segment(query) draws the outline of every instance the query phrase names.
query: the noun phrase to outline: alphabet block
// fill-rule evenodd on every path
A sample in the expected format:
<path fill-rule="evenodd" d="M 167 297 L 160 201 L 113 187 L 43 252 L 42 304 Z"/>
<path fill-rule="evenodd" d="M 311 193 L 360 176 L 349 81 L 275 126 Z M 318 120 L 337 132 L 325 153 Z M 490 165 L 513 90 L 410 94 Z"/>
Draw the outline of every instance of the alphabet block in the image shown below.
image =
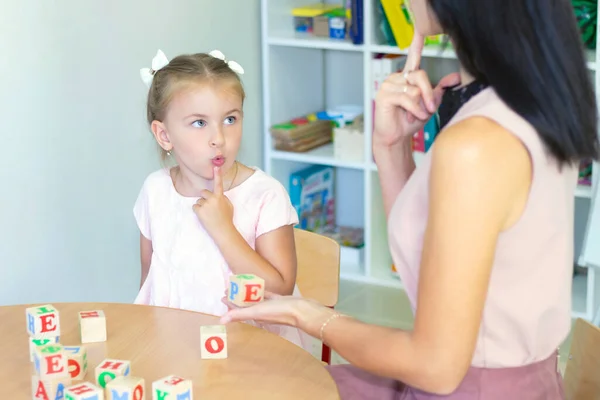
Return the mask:
<path fill-rule="evenodd" d="M 48 305 L 26 308 L 26 313 L 27 331 L 30 337 L 38 339 L 50 338 L 60 336 L 60 326 L 59 313 L 52 305 L 48 304 Z"/>
<path fill-rule="evenodd" d="M 71 379 L 76 381 L 84 379 L 88 369 L 87 354 L 87 349 L 83 346 L 65 346 L 64 350 L 67 355 L 68 365 L 68 369 Z"/>
<path fill-rule="evenodd" d="M 88 382 L 84 382 L 68 387 L 65 391 L 65 400 L 104 400 L 104 396 L 103 389 L 96 386 Z"/>
<path fill-rule="evenodd" d="M 71 379 L 67 376 L 59 377 L 61 378 L 51 379 L 45 378 L 43 379 L 36 375 L 32 375 L 32 398 L 36 400 L 50 400 L 63 399 L 65 388 L 71 385 Z"/>
<path fill-rule="evenodd" d="M 68 369 L 68 361 L 66 353 L 62 345 L 58 344 L 45 344 L 47 345 L 36 346 L 34 350 L 34 364 L 37 375 L 41 378 L 55 379 L 69 376 Z"/>
<path fill-rule="evenodd" d="M 107 383 L 119 376 L 130 376 L 130 361 L 110 359 L 104 359 L 95 369 L 95 374 L 96 382 L 100 387 L 105 388 Z"/>
<path fill-rule="evenodd" d="M 233 303 L 240 307 L 245 307 L 262 301 L 264 296 L 264 290 L 265 284 L 263 279 L 255 275 L 249 274 L 241 274 L 239 275 L 234 275 L 230 277 L 230 281 L 229 300 Z"/>
<path fill-rule="evenodd" d="M 34 360 L 34 356 L 35 348 L 38 346 L 49 344 L 58 344 L 60 341 L 60 336 L 55 336 L 57 337 L 53 337 L 41 339 L 29 338 L 30 360 L 32 363 Z"/>
<path fill-rule="evenodd" d="M 81 338 L 81 343 L 87 343 L 102 342 L 106 341 L 107 336 L 106 331 L 106 320 L 104 312 L 101 310 L 94 310 L 92 311 L 82 311 L 78 313 Z"/>
<path fill-rule="evenodd" d="M 193 388 L 192 381 L 174 375 L 170 375 L 152 383 L 152 400 L 193 400 Z"/>
<path fill-rule="evenodd" d="M 120 376 L 107 383 L 105 393 L 106 391 L 107 400 L 145 400 L 145 382 L 144 378 Z"/>
<path fill-rule="evenodd" d="M 222 359 L 227 358 L 227 340 L 226 327 L 223 325 L 208 325 L 206 326 L 201 326 L 200 336 L 201 346 L 201 359 Z"/>

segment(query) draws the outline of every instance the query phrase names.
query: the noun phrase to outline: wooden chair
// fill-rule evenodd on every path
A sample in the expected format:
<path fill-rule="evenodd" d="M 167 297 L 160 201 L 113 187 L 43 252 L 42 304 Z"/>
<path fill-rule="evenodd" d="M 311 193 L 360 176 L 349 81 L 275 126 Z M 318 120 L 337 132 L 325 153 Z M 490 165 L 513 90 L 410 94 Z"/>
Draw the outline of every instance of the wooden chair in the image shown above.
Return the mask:
<path fill-rule="evenodd" d="M 302 296 L 316 301 L 333 309 L 338 302 L 340 266 L 340 245 L 331 238 L 297 228 L 294 231 L 297 260 L 297 284 Z M 328 365 L 331 361 L 331 349 L 323 343 L 322 348 L 322 361 Z"/>
<path fill-rule="evenodd" d="M 566 365 L 563 381 L 567 400 L 579 400 L 600 399 L 600 328 L 599 328 L 580 318 L 575 322 L 569 355 Z"/>

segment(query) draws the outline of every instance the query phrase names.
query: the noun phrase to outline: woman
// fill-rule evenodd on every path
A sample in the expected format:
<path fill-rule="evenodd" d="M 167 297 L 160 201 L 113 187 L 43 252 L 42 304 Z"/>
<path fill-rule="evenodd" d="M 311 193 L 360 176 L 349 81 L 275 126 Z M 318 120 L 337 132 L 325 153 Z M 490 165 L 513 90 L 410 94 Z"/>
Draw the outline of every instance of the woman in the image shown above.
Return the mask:
<path fill-rule="evenodd" d="M 278 296 L 250 308 L 231 310 L 222 321 L 255 320 L 297 326 L 313 336 L 321 338 L 352 365 L 330 367 L 343 399 L 563 399 L 562 384 L 557 368 L 557 349 L 570 330 L 574 197 L 579 159 L 598 158 L 597 117 L 595 99 L 569 0 L 521 0 L 508 3 L 504 0 L 411 0 L 416 32 L 404 72 L 390 76 L 378 92 L 373 145 L 388 221 L 390 250 L 415 313 L 414 330 L 410 332 L 370 325 L 336 313 L 313 302 Z M 424 36 L 447 33 L 454 44 L 460 64 L 460 74 L 447 76 L 433 89 L 425 73 L 418 69 Z M 443 130 L 416 171 L 409 141 L 440 104 L 439 112 Z"/>

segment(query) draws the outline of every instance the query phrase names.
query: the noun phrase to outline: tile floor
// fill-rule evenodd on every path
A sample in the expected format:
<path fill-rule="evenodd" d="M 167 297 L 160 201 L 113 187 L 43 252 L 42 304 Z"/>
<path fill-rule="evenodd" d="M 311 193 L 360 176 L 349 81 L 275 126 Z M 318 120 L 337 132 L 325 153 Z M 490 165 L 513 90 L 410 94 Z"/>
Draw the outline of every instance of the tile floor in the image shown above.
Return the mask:
<path fill-rule="evenodd" d="M 350 315 L 364 322 L 403 329 L 411 329 L 413 322 L 413 318 L 408 299 L 404 291 L 394 288 L 390 288 L 341 280 L 340 285 L 340 292 L 337 310 Z M 570 344 L 570 335 L 560 349 L 561 367 L 564 372 L 564 364 L 567 358 Z M 332 364 L 347 363 L 344 359 L 334 352 L 332 356 Z M 320 343 L 315 340 L 313 354 L 320 359 Z"/>

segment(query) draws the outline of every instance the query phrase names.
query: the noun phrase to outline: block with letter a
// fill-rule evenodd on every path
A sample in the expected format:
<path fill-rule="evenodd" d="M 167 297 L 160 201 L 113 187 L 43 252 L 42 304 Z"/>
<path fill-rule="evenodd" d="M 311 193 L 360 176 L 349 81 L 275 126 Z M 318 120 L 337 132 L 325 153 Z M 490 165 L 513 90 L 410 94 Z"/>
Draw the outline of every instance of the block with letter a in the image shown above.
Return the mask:
<path fill-rule="evenodd" d="M 119 376 L 129 376 L 131 372 L 130 361 L 111 359 L 104 359 L 95 369 L 95 374 L 96 382 L 100 387 L 105 388 L 107 383 L 113 380 Z"/>
<path fill-rule="evenodd" d="M 207 325 L 205 326 L 201 326 L 200 334 L 201 350 L 201 359 L 222 359 L 227 358 L 227 338 L 226 327 L 223 325 Z"/>
<path fill-rule="evenodd" d="M 107 383 L 105 390 L 106 400 L 146 400 L 145 391 L 145 381 L 143 378 L 128 376 L 119 376 Z"/>
<path fill-rule="evenodd" d="M 60 336 L 60 326 L 59 313 L 51 304 L 41 306 L 26 308 L 26 315 L 27 331 L 30 337 L 35 339 L 54 338 Z"/>
<path fill-rule="evenodd" d="M 78 313 L 80 331 L 81 339 L 81 343 L 87 343 L 102 342 L 106 341 L 107 336 L 106 327 L 106 320 L 104 312 L 101 310 L 95 310 L 91 311 L 82 311 Z"/>
<path fill-rule="evenodd" d="M 103 389 L 99 387 L 88 382 L 83 382 L 78 384 L 68 387 L 65 392 L 64 400 L 104 400 L 104 394 Z"/>
<path fill-rule="evenodd" d="M 88 368 L 87 357 L 87 352 L 85 346 L 64 346 L 64 350 L 67 356 L 69 373 L 72 380 L 76 381 L 80 380 L 84 380 Z"/>
<path fill-rule="evenodd" d="M 32 398 L 36 400 L 50 400 L 63 399 L 65 388 L 71 385 L 71 381 L 70 377 L 66 376 L 55 378 L 41 378 L 36 375 L 32 375 Z"/>
<path fill-rule="evenodd" d="M 263 279 L 255 275 L 249 274 L 241 274 L 239 275 L 234 275 L 230 277 L 229 300 L 236 305 L 240 307 L 244 307 L 263 301 L 265 284 Z"/>
<path fill-rule="evenodd" d="M 186 379 L 173 375 L 169 375 L 152 383 L 152 400 L 193 400 L 193 395 L 192 380 Z"/>
<path fill-rule="evenodd" d="M 67 355 L 62 345 L 58 344 L 45 344 L 47 345 L 36 346 L 34 352 L 34 366 L 38 376 L 43 379 L 55 379 L 69 376 L 68 369 L 68 362 Z"/>

